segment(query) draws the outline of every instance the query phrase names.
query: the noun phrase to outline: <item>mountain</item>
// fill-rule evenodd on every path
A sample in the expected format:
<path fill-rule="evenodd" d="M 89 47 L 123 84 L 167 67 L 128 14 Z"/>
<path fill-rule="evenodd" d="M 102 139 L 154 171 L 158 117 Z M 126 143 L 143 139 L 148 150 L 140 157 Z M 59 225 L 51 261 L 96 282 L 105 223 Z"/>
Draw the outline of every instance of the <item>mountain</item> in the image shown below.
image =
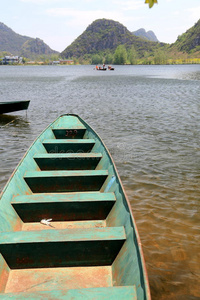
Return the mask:
<path fill-rule="evenodd" d="M 42 55 L 47 55 L 47 56 L 52 54 L 59 53 L 53 50 L 40 39 L 38 38 L 34 39 L 32 38 L 30 39 L 29 39 L 22 45 L 20 53 L 20 56 L 27 57 Z"/>
<path fill-rule="evenodd" d="M 28 58 L 34 58 L 38 56 L 39 55 L 49 55 L 58 53 L 59 52 L 53 50 L 41 40 L 38 38 L 35 39 L 27 36 L 23 36 L 21 35 L 16 33 L 11 29 L 4 24 L 0 22 L 0 52 L 6 52 L 11 54 L 14 55 L 22 56 Z"/>
<path fill-rule="evenodd" d="M 145 32 L 147 31 L 143 28 L 140 28 L 142 29 L 138 29 L 137 31 L 132 32 L 133 35 L 143 38 L 147 40 L 155 42 L 159 42 L 159 41 L 156 36 L 154 32 L 153 31 L 149 31 Z"/>
<path fill-rule="evenodd" d="M 172 47 L 176 47 L 179 51 L 183 52 L 192 53 L 190 52 L 200 51 L 200 18 L 199 21 L 192 27 L 184 33 L 178 37 L 177 41 L 172 45 Z"/>
<path fill-rule="evenodd" d="M 14 55 L 20 54 L 19 53 L 23 44 L 29 39 L 30 39 L 29 37 L 20 35 L 16 33 L 11 29 L 4 24 L 0 22 L 0 52 L 2 52 L 4 51 L 12 53 Z"/>
<path fill-rule="evenodd" d="M 165 58 L 163 61 L 178 59 L 178 58 L 186 60 L 189 58 L 200 58 L 200 20 L 191 28 L 178 37 L 177 41 L 173 44 L 159 43 L 155 34 L 151 31 L 146 32 L 143 28 L 133 32 L 131 32 L 124 26 L 118 22 L 106 19 L 98 19 L 88 26 L 84 32 L 70 45 L 61 53 L 61 58 L 71 58 L 86 61 L 90 62 L 92 57 L 97 56 L 103 57 L 108 56 L 113 56 L 118 46 L 121 45 L 125 46 L 130 61 L 130 52 L 141 63 L 151 63 L 161 57 L 161 56 Z M 45 58 L 53 54 L 59 54 L 58 52 L 53 50 L 39 38 L 36 39 L 18 34 L 4 24 L 0 22 L 0 57 L 4 51 L 9 55 L 9 54 L 21 56 L 31 59 L 40 59 L 41 56 Z"/>
<path fill-rule="evenodd" d="M 88 26 L 84 32 L 69 46 L 61 53 L 62 58 L 80 57 L 84 57 L 82 56 L 87 55 L 97 54 L 101 52 L 114 52 L 117 47 L 122 44 L 129 48 L 134 45 L 134 46 L 139 53 L 141 57 L 143 56 L 146 51 L 152 52 L 154 48 L 156 48 L 158 43 L 147 41 L 138 37 L 134 35 L 124 26 L 118 22 L 112 20 L 104 19 L 98 19 Z"/>

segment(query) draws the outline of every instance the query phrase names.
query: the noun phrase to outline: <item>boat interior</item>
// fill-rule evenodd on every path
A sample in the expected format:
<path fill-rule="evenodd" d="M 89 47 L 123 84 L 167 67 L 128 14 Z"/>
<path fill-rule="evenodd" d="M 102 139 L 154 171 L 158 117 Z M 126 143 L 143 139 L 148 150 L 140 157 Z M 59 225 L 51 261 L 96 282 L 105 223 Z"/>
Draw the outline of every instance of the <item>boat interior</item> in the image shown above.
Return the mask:
<path fill-rule="evenodd" d="M 129 299 L 148 299 L 148 285 L 139 237 L 129 204 L 115 166 L 108 151 L 97 134 L 80 117 L 73 115 L 63 115 L 45 129 L 29 149 L 9 180 L 1 195 L 0 208 L 0 299 L 116 299 L 120 300 Z"/>

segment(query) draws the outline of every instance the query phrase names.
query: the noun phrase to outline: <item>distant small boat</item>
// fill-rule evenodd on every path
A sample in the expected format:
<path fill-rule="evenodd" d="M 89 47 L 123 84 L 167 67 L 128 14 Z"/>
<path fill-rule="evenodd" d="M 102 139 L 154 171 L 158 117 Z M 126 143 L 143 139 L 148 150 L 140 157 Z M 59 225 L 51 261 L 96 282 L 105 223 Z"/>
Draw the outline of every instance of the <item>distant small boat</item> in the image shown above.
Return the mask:
<path fill-rule="evenodd" d="M 1 194 L 0 201 L 0 299 L 5 300 L 38 299 L 55 299 L 59 300 L 86 299 L 149 300 L 151 299 L 144 259 L 140 239 L 130 206 L 113 160 L 103 142 L 97 134 L 86 122 L 76 115 L 62 115 L 46 128 L 29 149 L 11 177 Z"/>
<path fill-rule="evenodd" d="M 104 68 L 98 67 L 100 68 L 96 68 L 96 70 L 102 71 L 106 71 L 107 69 L 108 68 Z"/>
<path fill-rule="evenodd" d="M 27 110 L 30 102 L 30 100 L 24 100 L 26 101 L 22 100 L 24 101 L 14 101 L 4 102 L 0 102 L 0 114 L 8 113 L 16 111 L 25 110 Z"/>
<path fill-rule="evenodd" d="M 110 66 L 108 66 L 108 70 L 114 70 L 114 68 Z"/>

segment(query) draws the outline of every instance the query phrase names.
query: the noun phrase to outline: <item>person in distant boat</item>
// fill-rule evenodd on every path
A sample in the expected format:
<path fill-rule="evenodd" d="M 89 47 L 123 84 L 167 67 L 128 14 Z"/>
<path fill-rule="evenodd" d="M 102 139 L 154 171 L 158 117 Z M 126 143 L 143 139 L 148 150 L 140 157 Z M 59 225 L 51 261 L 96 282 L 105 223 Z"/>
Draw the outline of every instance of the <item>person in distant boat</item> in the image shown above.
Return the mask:
<path fill-rule="evenodd" d="M 96 70 L 98 70 L 98 66 L 96 64 Z"/>
<path fill-rule="evenodd" d="M 105 68 L 105 64 L 103 64 L 103 70 Z"/>

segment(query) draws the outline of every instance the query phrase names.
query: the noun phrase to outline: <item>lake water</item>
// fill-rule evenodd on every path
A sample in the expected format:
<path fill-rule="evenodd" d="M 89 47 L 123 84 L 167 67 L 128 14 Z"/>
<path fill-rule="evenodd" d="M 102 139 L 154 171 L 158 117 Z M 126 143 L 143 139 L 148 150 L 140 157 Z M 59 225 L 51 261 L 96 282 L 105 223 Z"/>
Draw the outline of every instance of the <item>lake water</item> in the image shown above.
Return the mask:
<path fill-rule="evenodd" d="M 186 65 L 184 66 L 116 66 L 114 71 L 101 72 L 94 70 L 94 66 L 0 66 L 0 101 L 19 100 L 31 99 L 28 112 L 23 111 L 0 116 L 0 189 L 1 191 L 14 169 L 32 142 L 45 127 L 61 114 L 66 113 L 74 113 L 78 114 L 93 127 L 102 138 L 112 154 L 130 201 L 137 224 L 143 247 L 150 284 L 152 299 L 172 299 L 189 300 L 200 299 L 200 166 L 200 65 Z"/>

